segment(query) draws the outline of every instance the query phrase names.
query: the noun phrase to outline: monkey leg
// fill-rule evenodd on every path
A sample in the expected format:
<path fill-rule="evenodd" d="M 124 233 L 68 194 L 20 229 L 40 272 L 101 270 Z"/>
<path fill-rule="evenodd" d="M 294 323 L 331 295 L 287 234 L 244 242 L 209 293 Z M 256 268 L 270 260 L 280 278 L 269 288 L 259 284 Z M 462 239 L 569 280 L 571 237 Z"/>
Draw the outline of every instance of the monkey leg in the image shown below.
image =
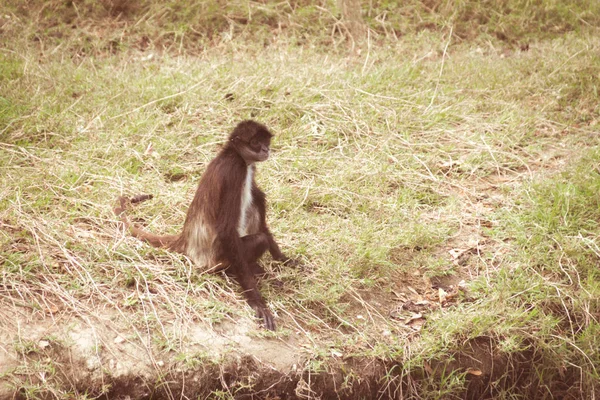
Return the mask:
<path fill-rule="evenodd" d="M 254 264 L 265 252 L 269 248 L 269 244 L 268 237 L 262 233 L 258 233 L 245 236 L 241 238 L 246 262 L 249 264 Z"/>
<path fill-rule="evenodd" d="M 265 272 L 263 268 L 257 263 L 258 259 L 265 253 L 269 246 L 268 238 L 263 233 L 258 233 L 245 236 L 241 238 L 242 244 L 242 251 L 245 262 L 247 266 L 247 270 L 253 275 L 263 275 Z M 236 279 L 246 271 L 239 271 L 239 267 L 227 263 L 222 269 L 224 269 L 226 274 Z"/>
<path fill-rule="evenodd" d="M 274 321 L 274 317 L 270 311 L 258 289 L 255 276 L 249 271 L 244 271 L 238 274 L 237 279 L 244 292 L 246 298 L 249 305 L 255 310 L 257 318 L 262 319 L 266 329 L 274 331 L 276 329 L 276 325 Z"/>
<path fill-rule="evenodd" d="M 225 268 L 224 272 L 239 283 L 241 287 L 249 305 L 254 309 L 258 318 L 262 320 L 266 329 L 271 330 L 276 330 L 274 318 L 258 289 L 256 275 L 264 274 L 264 270 L 258 265 L 257 261 L 269 247 L 269 242 L 267 236 L 261 233 L 257 233 L 241 237 L 242 255 L 244 259 L 244 267 L 238 263 L 231 263 Z"/>
<path fill-rule="evenodd" d="M 266 274 L 265 270 L 264 269 L 261 265 L 256 262 L 252 263 L 249 263 L 248 266 L 251 272 L 256 276 L 260 278 L 264 277 Z"/>
<path fill-rule="evenodd" d="M 257 261 L 269 247 L 269 242 L 267 236 L 261 233 L 258 233 L 245 236 L 241 238 L 243 255 L 246 262 L 246 269 L 242 268 L 238 265 L 232 265 L 226 271 L 227 274 L 234 277 L 238 282 L 242 288 L 249 305 L 254 309 L 258 318 L 263 320 L 265 328 L 269 330 L 275 330 L 276 327 L 273 316 L 258 289 L 256 275 L 263 275 L 264 271 Z"/>
<path fill-rule="evenodd" d="M 265 271 L 256 261 L 265 253 L 269 246 L 269 244 L 267 236 L 261 233 L 256 234 L 248 235 L 241 238 L 244 248 L 247 263 L 250 270 L 255 276 L 261 276 L 265 275 Z"/>

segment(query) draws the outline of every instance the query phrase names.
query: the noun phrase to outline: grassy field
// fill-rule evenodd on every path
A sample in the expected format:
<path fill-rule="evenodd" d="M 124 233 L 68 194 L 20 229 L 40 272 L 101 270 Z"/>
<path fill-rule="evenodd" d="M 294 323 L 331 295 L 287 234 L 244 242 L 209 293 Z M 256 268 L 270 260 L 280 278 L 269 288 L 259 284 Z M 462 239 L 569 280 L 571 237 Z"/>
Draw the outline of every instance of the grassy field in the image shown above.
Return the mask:
<path fill-rule="evenodd" d="M 447 1 L 370 2 L 362 12 L 370 30 L 365 43 L 353 45 L 344 35 L 334 2 L 311 3 L 231 2 L 223 9 L 205 1 L 193 6 L 145 1 L 11 2 L 0 9 L 0 392 L 7 397 L 72 399 L 101 398 L 290 398 L 595 398 L 600 395 L 600 96 L 600 6 L 591 1 L 466 1 L 455 7 Z M 117 196 L 151 193 L 155 198 L 134 208 L 132 216 L 154 233 L 175 233 L 180 229 L 199 178 L 234 124 L 249 117 L 264 122 L 275 134 L 272 159 L 259 166 L 258 183 L 268 195 L 270 225 L 284 252 L 303 261 L 299 269 L 264 262 L 271 275 L 260 287 L 280 326 L 274 334 L 261 329 L 233 281 L 199 271 L 185 257 L 151 248 L 125 235 L 112 212 Z"/>

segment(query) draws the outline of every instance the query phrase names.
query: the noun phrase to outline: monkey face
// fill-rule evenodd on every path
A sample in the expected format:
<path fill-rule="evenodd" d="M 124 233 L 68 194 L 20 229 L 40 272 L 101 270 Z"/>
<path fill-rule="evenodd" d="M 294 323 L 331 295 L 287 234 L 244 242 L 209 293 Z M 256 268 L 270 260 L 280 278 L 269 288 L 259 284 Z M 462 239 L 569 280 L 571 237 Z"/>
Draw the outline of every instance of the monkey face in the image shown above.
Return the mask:
<path fill-rule="evenodd" d="M 234 143 L 235 147 L 238 152 L 246 162 L 248 164 L 265 161 L 269 158 L 270 152 L 270 137 L 267 136 L 255 135 L 249 141 L 245 141 L 241 138 L 235 138 Z"/>
<path fill-rule="evenodd" d="M 270 151 L 270 144 L 272 135 L 270 131 L 263 125 L 254 121 L 248 120 L 238 124 L 230 136 L 230 140 L 238 153 L 245 160 L 247 164 L 264 161 L 268 159 Z"/>

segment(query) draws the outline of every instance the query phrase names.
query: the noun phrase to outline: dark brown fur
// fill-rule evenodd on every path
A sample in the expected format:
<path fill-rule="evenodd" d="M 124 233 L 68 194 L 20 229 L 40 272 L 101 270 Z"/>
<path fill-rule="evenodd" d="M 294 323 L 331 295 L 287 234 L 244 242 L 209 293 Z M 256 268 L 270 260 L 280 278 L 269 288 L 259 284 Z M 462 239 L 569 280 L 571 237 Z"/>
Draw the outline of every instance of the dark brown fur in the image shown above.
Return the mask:
<path fill-rule="evenodd" d="M 143 196 L 137 196 L 131 200 L 121 197 L 115 210 L 133 236 L 156 247 L 161 247 L 185 254 L 197 264 L 214 271 L 224 269 L 240 283 L 249 304 L 253 307 L 268 329 L 275 330 L 275 324 L 272 315 L 258 290 L 255 276 L 265 271 L 256 263 L 267 249 L 275 260 L 286 262 L 290 261 L 280 250 L 266 223 L 266 196 L 258 187 L 254 179 L 255 163 L 266 160 L 269 155 L 270 142 L 272 135 L 264 125 L 249 120 L 239 123 L 230 135 L 227 143 L 218 155 L 208 166 L 200 181 L 194 198 L 188 210 L 182 232 L 178 235 L 159 236 L 146 231 L 131 223 L 124 212 L 130 202 L 146 200 Z M 248 193 L 249 197 L 244 197 L 245 184 L 251 185 Z M 241 222 L 242 214 L 247 217 Z"/>

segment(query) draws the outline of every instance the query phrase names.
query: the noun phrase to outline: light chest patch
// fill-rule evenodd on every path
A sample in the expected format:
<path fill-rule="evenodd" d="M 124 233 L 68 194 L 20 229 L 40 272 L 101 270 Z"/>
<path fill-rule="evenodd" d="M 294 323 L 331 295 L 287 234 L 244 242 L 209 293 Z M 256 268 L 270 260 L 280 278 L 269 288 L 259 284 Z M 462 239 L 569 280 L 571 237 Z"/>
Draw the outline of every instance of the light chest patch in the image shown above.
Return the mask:
<path fill-rule="evenodd" d="M 249 210 L 252 205 L 252 183 L 254 171 L 254 165 L 248 166 L 246 176 L 243 184 L 241 197 L 241 201 L 240 218 L 238 226 L 238 234 L 242 237 L 247 235 L 248 219 Z"/>

